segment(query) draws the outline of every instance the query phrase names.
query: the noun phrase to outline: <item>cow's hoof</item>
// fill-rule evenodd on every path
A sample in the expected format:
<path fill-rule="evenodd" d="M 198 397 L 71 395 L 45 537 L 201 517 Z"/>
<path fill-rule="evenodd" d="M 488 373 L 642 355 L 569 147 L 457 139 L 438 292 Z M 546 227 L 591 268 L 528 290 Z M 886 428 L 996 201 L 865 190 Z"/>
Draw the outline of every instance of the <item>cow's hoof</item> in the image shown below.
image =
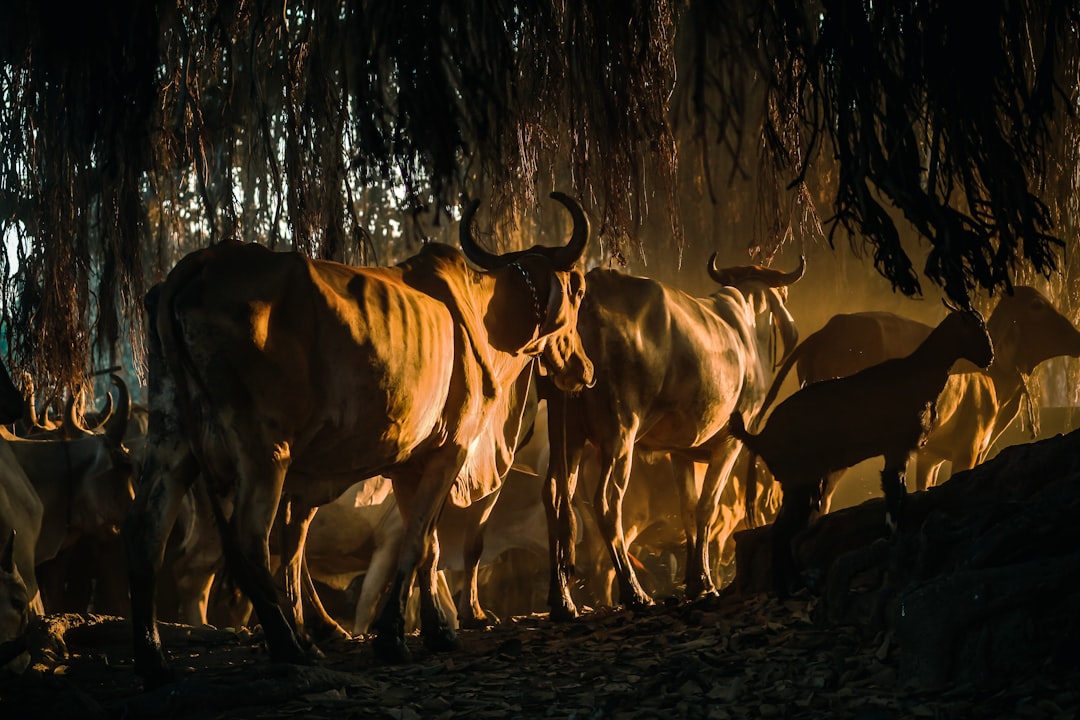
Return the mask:
<path fill-rule="evenodd" d="M 458 622 L 459 627 L 463 629 L 476 629 L 481 630 L 493 628 L 499 623 L 499 618 L 490 613 L 486 613 L 482 615 L 469 617 L 459 617 Z"/>
<path fill-rule="evenodd" d="M 687 581 L 686 586 L 686 595 L 688 599 L 695 600 L 707 596 L 712 596 L 719 593 L 711 581 L 701 578 L 692 578 Z"/>
<path fill-rule="evenodd" d="M 429 633 L 422 633 L 422 637 L 425 647 L 436 652 L 441 652 L 456 651 L 461 649 L 461 644 L 454 631 L 449 628 L 440 628 L 439 630 Z"/>
<path fill-rule="evenodd" d="M 353 637 L 343 628 L 336 623 L 320 623 L 309 626 L 309 631 L 312 641 L 319 642 L 349 640 Z"/>
<path fill-rule="evenodd" d="M 570 621 L 578 618 L 579 614 L 575 606 L 572 605 L 568 606 L 556 606 L 552 607 L 549 613 L 549 619 L 555 621 Z"/>
<path fill-rule="evenodd" d="M 405 643 L 404 637 L 387 637 L 380 635 L 376 635 L 373 644 L 376 657 L 382 662 L 388 664 L 404 664 L 412 661 L 412 655 Z"/>

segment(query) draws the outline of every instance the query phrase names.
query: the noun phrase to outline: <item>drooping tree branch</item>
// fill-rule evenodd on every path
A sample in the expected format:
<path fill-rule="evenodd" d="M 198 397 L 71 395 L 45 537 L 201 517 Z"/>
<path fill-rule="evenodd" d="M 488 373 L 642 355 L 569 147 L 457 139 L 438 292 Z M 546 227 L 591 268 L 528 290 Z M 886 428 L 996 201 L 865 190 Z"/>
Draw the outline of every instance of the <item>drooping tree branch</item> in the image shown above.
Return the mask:
<path fill-rule="evenodd" d="M 16 365 L 33 373 L 41 387 L 82 383 L 92 359 L 91 340 L 103 357 L 118 351 L 121 327 L 131 327 L 137 345 L 141 295 L 183 252 L 229 236 L 351 262 L 399 259 L 427 232 L 442 230 L 462 195 L 484 194 L 495 222 L 514 229 L 554 185 L 589 196 L 613 253 L 637 241 L 642 199 L 655 191 L 674 199 L 674 143 L 667 119 L 667 100 L 674 80 L 672 0 L 585 3 L 421 0 L 294 0 L 113 1 L 106 4 L 24 0 L 0 7 L 0 137 L 5 138 L 0 170 L 0 233 L 27 238 L 24 255 L 5 277 L 4 326 Z M 394 216 L 400 233 L 384 223 Z"/>

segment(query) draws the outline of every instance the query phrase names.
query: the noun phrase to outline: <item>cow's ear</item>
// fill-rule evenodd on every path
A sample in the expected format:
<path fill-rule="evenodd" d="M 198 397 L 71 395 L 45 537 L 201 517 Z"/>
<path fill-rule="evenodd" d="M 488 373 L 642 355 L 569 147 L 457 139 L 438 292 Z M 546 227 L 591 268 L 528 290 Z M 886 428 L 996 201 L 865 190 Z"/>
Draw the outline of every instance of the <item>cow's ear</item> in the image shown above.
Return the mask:
<path fill-rule="evenodd" d="M 783 344 L 783 351 L 781 358 L 776 361 L 779 365 L 794 349 L 798 342 L 799 334 L 794 320 L 787 308 L 781 293 L 779 289 L 769 288 L 765 295 L 768 307 L 773 317 L 773 324 L 780 332 Z"/>
<path fill-rule="evenodd" d="M 579 270 L 575 268 L 570 271 L 569 282 L 569 290 L 571 297 L 575 299 L 575 304 L 579 304 L 585 293 L 585 275 Z"/>
<path fill-rule="evenodd" d="M 16 532 L 12 529 L 7 538 L 3 549 L 0 553 L 0 570 L 9 574 L 14 574 L 14 562 L 13 557 L 14 543 Z"/>
<path fill-rule="evenodd" d="M 569 317 L 565 307 L 568 295 L 559 274 L 551 273 L 549 283 L 549 293 L 543 320 L 539 328 L 539 334 L 541 338 L 554 333 L 569 322 Z"/>

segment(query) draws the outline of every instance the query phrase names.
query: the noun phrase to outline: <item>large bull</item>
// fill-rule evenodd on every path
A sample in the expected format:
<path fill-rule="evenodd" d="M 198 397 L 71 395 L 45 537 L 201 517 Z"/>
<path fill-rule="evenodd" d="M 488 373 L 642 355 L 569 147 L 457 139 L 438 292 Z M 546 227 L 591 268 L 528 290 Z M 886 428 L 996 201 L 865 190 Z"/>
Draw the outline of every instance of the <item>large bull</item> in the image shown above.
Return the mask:
<path fill-rule="evenodd" d="M 404 610 L 414 578 L 421 587 L 422 635 L 429 648 L 452 649 L 458 641 L 432 596 L 438 552 L 434 523 L 446 499 L 462 506 L 490 491 L 510 467 L 523 399 L 518 380 L 536 357 L 567 391 L 591 385 L 593 367 L 581 349 L 576 330 L 577 313 L 584 291 L 584 276 L 575 267 L 587 244 L 590 224 L 580 206 L 567 195 L 553 194 L 571 213 L 575 227 L 568 245 L 496 255 L 479 248 L 469 228 L 478 203 L 468 205 L 459 229 L 462 251 L 486 272 L 470 269 L 460 251 L 430 242 L 417 255 L 394 267 L 358 268 L 230 242 L 193 253 L 177 264 L 161 289 L 154 321 L 168 375 L 152 402 L 150 456 L 125 532 L 129 560 L 136 669 L 151 684 L 169 677 L 156 626 L 153 590 L 165 543 L 181 499 L 198 466 L 212 490 L 235 489 L 235 506 L 230 523 L 220 522 L 227 564 L 263 624 L 272 659 L 299 662 L 310 660 L 296 633 L 298 591 L 292 604 L 279 604 L 268 565 L 267 537 L 283 492 L 289 497 L 295 527 L 284 556 L 287 588 L 298 589 L 304 537 L 315 507 L 334 499 L 355 482 L 381 474 L 391 478 L 407 527 L 391 590 L 384 598 L 376 624 L 375 650 L 384 660 L 405 660 Z"/>
<path fill-rule="evenodd" d="M 551 569 L 549 603 L 554 617 L 573 617 L 577 611 L 568 587 L 573 564 L 575 526 L 571 506 L 586 441 L 598 447 L 601 473 L 594 506 L 618 579 L 620 602 L 629 605 L 650 604 L 633 568 L 623 533 L 622 507 L 635 447 L 670 454 L 675 465 L 687 539 L 686 591 L 692 596 L 716 590 L 710 574 L 709 542 L 717 513 L 717 503 L 740 447 L 727 428 L 732 409 L 758 409 L 771 373 L 765 352 L 771 331 L 768 323 L 758 324 L 758 316 L 770 311 L 788 350 L 794 345 L 797 332 L 785 306 L 786 286 L 801 278 L 805 265 L 790 274 L 763 268 L 716 269 L 715 256 L 709 262 L 711 274 L 724 286 L 708 298 L 696 298 L 658 282 L 605 269 L 591 270 L 586 279 L 588 289 L 579 314 L 579 331 L 585 351 L 598 367 L 595 386 L 578 394 L 553 393 L 548 399 L 551 458 L 545 501 L 548 510 Z M 700 494 L 695 485 L 692 462 L 708 464 Z"/>
<path fill-rule="evenodd" d="M 920 491 L 935 484 L 942 463 L 951 461 L 953 472 L 968 469 L 985 460 L 994 443 L 1019 414 L 1025 398 L 1030 409 L 1035 400 L 1027 394 L 1027 379 L 1039 364 L 1058 355 L 1080 356 L 1080 331 L 1039 291 L 1029 286 L 1017 286 L 1012 294 L 1003 295 L 986 323 L 995 351 L 995 360 L 989 370 L 981 371 L 965 361 L 958 362 L 937 402 L 937 422 L 916 457 L 915 488 Z M 834 315 L 821 329 L 803 339 L 779 369 L 760 412 L 764 416 L 790 370 L 795 367 L 800 386 L 836 377 L 845 377 L 882 361 L 907 355 L 928 336 L 933 328 L 923 323 L 884 311 Z M 830 477 L 823 501 L 825 511 L 838 477 Z M 1033 408 L 1029 419 L 1033 426 L 1038 420 Z M 747 501 L 753 498 L 751 487 Z"/>

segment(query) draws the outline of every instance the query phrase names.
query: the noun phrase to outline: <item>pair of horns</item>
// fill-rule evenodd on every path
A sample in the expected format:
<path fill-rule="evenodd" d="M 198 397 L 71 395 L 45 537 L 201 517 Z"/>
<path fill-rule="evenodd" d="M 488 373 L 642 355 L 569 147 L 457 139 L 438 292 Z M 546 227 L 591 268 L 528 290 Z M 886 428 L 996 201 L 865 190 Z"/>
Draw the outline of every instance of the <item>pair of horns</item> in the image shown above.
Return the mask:
<path fill-rule="evenodd" d="M 792 284 L 800 279 L 805 272 L 806 265 L 805 256 L 800 256 L 799 267 L 795 271 L 785 272 L 756 265 L 721 268 L 717 267 L 717 255 L 715 251 L 710 257 L 707 267 L 710 277 L 722 285 L 736 285 L 741 282 L 752 279 L 760 281 L 770 287 L 782 287 Z"/>
<path fill-rule="evenodd" d="M 573 198 L 561 192 L 554 192 L 549 196 L 565 206 L 570 213 L 573 220 L 573 231 L 569 242 L 563 246 L 554 247 L 538 246 L 530 250 L 513 252 L 500 255 L 487 251 L 478 244 L 472 233 L 472 221 L 479 204 L 478 200 L 471 201 L 465 209 L 459 228 L 459 241 L 462 249 L 467 258 L 482 269 L 491 270 L 508 265 L 524 253 L 541 254 L 548 258 L 556 269 L 569 270 L 582 256 L 588 243 L 590 232 L 590 223 L 580 204 Z"/>

